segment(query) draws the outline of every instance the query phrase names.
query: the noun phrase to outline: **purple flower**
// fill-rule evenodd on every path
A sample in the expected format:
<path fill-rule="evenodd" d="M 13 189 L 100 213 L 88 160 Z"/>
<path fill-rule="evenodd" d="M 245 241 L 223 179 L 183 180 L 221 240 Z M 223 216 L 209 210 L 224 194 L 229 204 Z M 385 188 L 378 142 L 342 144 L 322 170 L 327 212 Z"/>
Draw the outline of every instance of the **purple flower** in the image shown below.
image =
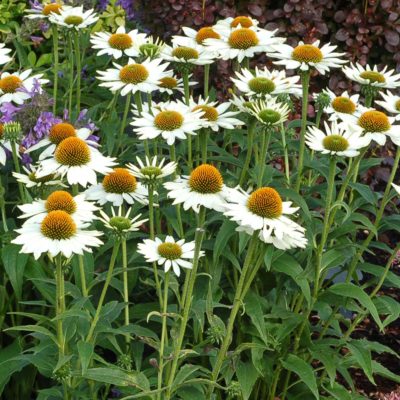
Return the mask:
<path fill-rule="evenodd" d="M 132 0 L 118 0 L 115 5 L 119 5 L 125 10 L 126 14 L 128 20 L 133 20 L 135 15 L 134 12 L 134 1 Z"/>
<path fill-rule="evenodd" d="M 107 7 L 109 3 L 109 0 L 99 0 L 98 7 L 98 8 L 100 11 L 104 11 Z"/>

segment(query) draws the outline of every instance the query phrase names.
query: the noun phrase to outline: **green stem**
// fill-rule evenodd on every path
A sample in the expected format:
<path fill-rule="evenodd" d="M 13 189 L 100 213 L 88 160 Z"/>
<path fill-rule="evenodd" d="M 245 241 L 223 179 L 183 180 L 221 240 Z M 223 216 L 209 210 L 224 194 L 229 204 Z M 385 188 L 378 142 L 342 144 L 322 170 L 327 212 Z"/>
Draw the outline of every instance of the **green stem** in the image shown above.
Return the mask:
<path fill-rule="evenodd" d="M 202 130 L 200 133 L 201 149 L 202 159 L 202 163 L 207 163 L 207 150 L 208 134 L 207 130 Z"/>
<path fill-rule="evenodd" d="M 282 145 L 284 153 L 284 165 L 286 180 L 289 186 L 290 182 L 290 171 L 289 158 L 287 145 L 286 140 L 286 131 L 282 122 L 280 128 L 281 131 L 281 135 Z"/>
<path fill-rule="evenodd" d="M 244 296 L 244 287 L 246 282 L 246 278 L 250 269 L 253 264 L 253 256 L 256 250 L 259 241 L 258 236 L 258 231 L 253 234 L 253 235 L 250 241 L 243 267 L 241 272 L 240 277 L 235 293 L 234 300 L 229 319 L 225 336 L 218 353 L 217 358 L 212 371 L 211 381 L 216 383 L 222 366 L 225 359 L 228 348 L 231 342 L 235 319 L 243 302 Z M 209 389 L 208 396 L 207 398 L 211 398 L 214 388 L 213 384 Z"/>
<path fill-rule="evenodd" d="M 261 187 L 263 183 L 263 178 L 265 169 L 267 152 L 272 132 L 269 130 L 265 130 L 267 131 L 262 132 L 262 140 L 260 158 L 260 171 L 258 176 L 257 185 L 259 187 Z"/>
<path fill-rule="evenodd" d="M 242 186 L 246 177 L 250 163 L 253 151 L 253 146 L 256 124 L 256 120 L 257 119 L 253 118 L 248 122 L 247 139 L 247 151 L 246 156 L 241 173 L 239 181 L 239 186 Z"/>
<path fill-rule="evenodd" d="M 305 143 L 305 136 L 307 124 L 308 99 L 310 76 L 310 71 L 306 71 L 301 74 L 302 88 L 302 117 L 301 122 L 300 141 L 299 146 L 298 169 L 295 189 L 299 193 L 300 189 L 302 178 L 304 161 Z"/>
<path fill-rule="evenodd" d="M 126 97 L 125 107 L 124 110 L 123 117 L 120 129 L 119 136 L 119 146 L 121 146 L 121 141 L 122 143 L 123 136 L 126 126 L 130 108 L 131 104 L 131 100 L 132 94 L 133 93 L 129 92 Z"/>
<path fill-rule="evenodd" d="M 184 93 L 185 99 L 185 103 L 189 106 L 190 100 L 190 94 L 189 79 L 189 75 L 188 71 L 184 71 L 183 73 Z M 189 171 L 191 171 L 193 166 L 192 144 L 192 135 L 188 135 L 187 139 L 188 149 L 188 165 Z"/>
<path fill-rule="evenodd" d="M 74 35 L 75 58 L 76 62 L 76 76 L 77 80 L 76 85 L 76 98 L 77 114 L 78 116 L 80 112 L 81 94 L 81 62 L 80 45 L 80 41 L 79 34 L 77 31 Z"/>
<path fill-rule="evenodd" d="M 86 342 L 91 342 L 93 335 L 95 329 L 98 322 L 107 291 L 109 285 L 111 281 L 115 264 L 119 249 L 121 241 L 117 240 L 114 245 L 109 266 L 106 278 L 100 297 L 96 311 L 90 327 L 89 332 L 86 338 Z"/>
<path fill-rule="evenodd" d="M 74 64 L 73 47 L 72 43 L 71 34 L 68 33 L 67 36 L 68 49 L 69 63 L 70 70 L 69 73 L 69 96 L 68 107 L 69 117 L 71 120 L 72 108 L 73 89 L 74 77 Z"/>
<path fill-rule="evenodd" d="M 210 64 L 208 64 L 204 66 L 204 98 L 207 99 L 209 94 L 209 80 L 210 68 Z"/>
<path fill-rule="evenodd" d="M 11 142 L 13 163 L 14 163 L 15 170 L 19 175 L 21 172 L 18 156 L 17 148 L 17 144 L 13 139 Z M 25 189 L 22 183 L 18 181 L 18 185 L 20 197 L 22 203 L 26 203 L 25 190 Z"/>
<path fill-rule="evenodd" d="M 164 364 L 164 351 L 167 335 L 167 322 L 168 300 L 168 294 L 169 284 L 170 272 L 165 272 L 164 289 L 163 307 L 162 316 L 162 330 L 160 348 L 159 359 L 158 382 L 158 389 L 160 390 L 162 387 L 163 374 Z M 161 392 L 157 395 L 157 399 L 161 400 Z"/>
<path fill-rule="evenodd" d="M 127 253 L 127 249 L 126 238 L 122 236 L 121 241 L 122 258 L 123 278 L 123 287 L 124 301 L 125 305 L 124 310 L 125 326 L 129 326 L 130 321 L 129 304 L 128 278 L 128 270 Z M 125 337 L 126 349 L 129 354 L 130 348 L 131 337 L 128 332 Z"/>
<path fill-rule="evenodd" d="M 199 263 L 200 254 L 202 243 L 204 236 L 204 225 L 206 210 L 203 206 L 201 206 L 198 219 L 198 224 L 195 235 L 195 246 L 192 270 L 190 272 L 190 277 L 188 282 L 187 291 L 180 327 L 178 338 L 174 348 L 173 359 L 168 381 L 168 387 L 166 393 L 165 400 L 169 400 L 171 397 L 171 392 L 172 384 L 174 380 L 178 364 L 188 321 L 192 300 L 193 290 L 197 275 L 197 271 Z"/>
<path fill-rule="evenodd" d="M 84 259 L 82 255 L 80 255 L 78 256 L 79 266 L 80 276 L 82 293 L 84 297 L 88 297 L 88 294 L 86 282 L 86 276 L 84 266 Z"/>
<path fill-rule="evenodd" d="M 58 27 L 56 24 L 52 24 L 52 28 L 53 48 L 53 70 L 54 74 L 53 89 L 53 114 L 56 115 L 57 105 L 58 80 L 59 58 L 59 51 L 58 47 L 59 42 L 58 33 Z"/>
<path fill-rule="evenodd" d="M 56 268 L 56 317 L 60 316 L 65 310 L 65 299 L 64 278 L 64 274 L 62 264 L 62 256 L 58 255 L 55 260 Z M 61 318 L 57 320 L 57 337 L 58 339 L 59 353 L 62 357 L 65 353 L 65 345 L 63 331 L 63 321 Z"/>
<path fill-rule="evenodd" d="M 181 209 L 180 204 L 177 204 L 175 208 L 176 208 L 177 218 L 179 230 L 179 234 L 178 232 L 180 238 L 183 238 L 184 234 L 183 230 L 183 226 L 181 214 Z M 171 145 L 170 148 L 170 157 L 171 161 L 177 162 L 177 159 L 174 145 Z M 174 179 L 176 178 L 178 171 L 176 170 L 173 175 Z"/>

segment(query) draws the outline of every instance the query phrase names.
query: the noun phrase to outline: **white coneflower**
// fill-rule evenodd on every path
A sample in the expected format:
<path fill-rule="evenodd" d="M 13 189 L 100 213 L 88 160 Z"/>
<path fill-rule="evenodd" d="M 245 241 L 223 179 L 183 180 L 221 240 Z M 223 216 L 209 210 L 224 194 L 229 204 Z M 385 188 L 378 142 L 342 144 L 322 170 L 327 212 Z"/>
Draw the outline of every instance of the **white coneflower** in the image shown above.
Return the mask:
<path fill-rule="evenodd" d="M 166 160 L 164 157 L 159 162 L 156 155 L 151 160 L 146 156 L 144 163 L 139 157 L 136 157 L 137 162 L 138 166 L 137 165 L 129 164 L 127 166 L 134 176 L 142 180 L 145 184 L 159 180 L 160 180 L 167 176 L 172 175 L 176 171 L 177 163 L 175 162 L 170 162 L 165 164 Z"/>
<path fill-rule="evenodd" d="M 41 4 L 36 2 L 32 3 L 31 1 L 31 8 L 25 11 L 27 13 L 26 17 L 29 19 L 49 19 L 52 14 L 60 14 L 61 10 L 64 9 L 70 8 L 70 6 L 65 5 L 61 2 L 52 1 L 50 2 L 44 2 Z"/>
<path fill-rule="evenodd" d="M 269 127 L 279 125 L 287 120 L 289 112 L 289 108 L 287 104 L 278 102 L 275 98 L 271 98 L 266 100 L 259 100 L 251 104 L 248 111 L 250 115 L 252 115 L 262 124 Z"/>
<path fill-rule="evenodd" d="M 138 244 L 138 252 L 144 256 L 147 262 L 151 263 L 155 262 L 159 265 L 164 267 L 164 271 L 167 272 L 172 268 L 175 274 L 179 277 L 180 275 L 180 268 L 192 269 L 193 266 L 192 261 L 194 257 L 195 241 L 185 243 L 184 239 L 176 241 L 172 236 L 167 236 L 163 242 L 159 237 L 154 240 L 147 239 Z M 201 250 L 199 256 L 200 257 L 204 255 L 204 254 Z"/>
<path fill-rule="evenodd" d="M 103 234 L 98 231 L 86 229 L 89 224 L 83 223 L 76 223 L 72 216 L 64 211 L 59 210 L 49 212 L 40 223 L 32 223 L 24 224 L 22 228 L 15 231 L 19 234 L 11 243 L 22 245 L 21 253 L 32 253 L 37 260 L 43 253 L 48 253 L 52 258 L 60 254 L 68 258 L 75 254 L 83 255 L 84 252 L 92 252 L 91 248 L 100 246 L 103 242 L 97 237 Z"/>
<path fill-rule="evenodd" d="M 192 42 L 188 37 L 185 41 L 183 37 L 178 44 L 173 42 L 173 46 L 165 46 L 161 52 L 160 55 L 161 58 L 167 61 L 179 64 L 188 65 L 204 65 L 211 64 L 214 60 L 215 54 L 209 51 L 203 46 L 197 44 Z"/>
<path fill-rule="evenodd" d="M 37 168 L 33 165 L 30 165 L 29 168 L 23 166 L 23 171 L 26 173 L 22 173 L 12 172 L 13 176 L 15 177 L 17 181 L 23 184 L 28 188 L 32 188 L 37 187 L 39 188 L 43 186 L 55 186 L 66 187 L 63 183 L 61 178 L 57 175 L 53 174 L 39 178 L 36 175 Z M 1 155 L 0 157 L 0 164 L 1 162 Z"/>
<path fill-rule="evenodd" d="M 39 178 L 53 174 L 58 174 L 62 177 L 65 177 L 70 185 L 79 184 L 86 188 L 88 183 L 97 184 L 97 179 L 96 172 L 104 175 L 112 171 L 111 167 L 115 165 L 114 158 L 104 156 L 96 149 L 90 146 L 83 140 L 77 137 L 70 137 L 65 139 L 57 146 L 53 157 L 41 161 L 38 169 L 35 175 Z"/>
<path fill-rule="evenodd" d="M 301 77 L 297 76 L 286 77 L 285 71 L 271 70 L 270 72 L 265 66 L 264 69 L 259 69 L 256 66 L 254 75 L 248 68 L 242 68 L 240 72 L 236 71 L 237 78 L 231 78 L 238 90 L 247 96 L 254 97 L 263 97 L 272 96 L 284 93 L 287 94 L 292 94 L 297 96 L 301 96 L 302 92 L 300 83 L 299 85 L 298 83 Z"/>
<path fill-rule="evenodd" d="M 46 200 L 39 199 L 27 204 L 24 204 L 19 207 L 22 213 L 18 218 L 27 219 L 27 222 L 34 223 L 41 222 L 50 211 L 64 211 L 73 217 L 74 221 L 78 223 L 81 222 L 89 222 L 97 218 L 93 215 L 98 209 L 93 203 L 89 202 L 85 199 L 85 195 L 81 194 L 74 196 L 72 196 L 68 191 L 58 190 L 49 195 Z"/>
<path fill-rule="evenodd" d="M 23 102 L 31 97 L 30 91 L 31 92 L 36 81 L 41 84 L 39 85 L 44 85 L 50 81 L 42 78 L 44 74 L 38 74 L 31 76 L 32 69 L 28 69 L 20 73 L 18 72 L 11 73 L 7 72 L 3 72 L 0 76 L 0 104 L 7 102 L 13 102 L 19 105 L 23 104 Z"/>
<path fill-rule="evenodd" d="M 147 43 L 147 34 L 139 33 L 137 29 L 127 32 L 124 26 L 120 26 L 115 33 L 112 34 L 107 32 L 96 32 L 91 37 L 91 42 L 94 49 L 98 50 L 97 55 L 100 56 L 105 54 L 110 55 L 114 58 L 117 59 L 125 55 L 129 57 L 136 57 L 140 54 L 139 51 L 140 46 Z"/>
<path fill-rule="evenodd" d="M 332 68 L 339 68 L 348 61 L 343 59 L 344 53 L 339 53 L 334 51 L 337 47 L 328 43 L 320 47 L 320 41 L 317 40 L 311 44 L 306 44 L 301 41 L 299 43 L 295 48 L 286 44 L 281 44 L 277 46 L 273 46 L 273 52 L 269 53 L 270 57 L 279 59 L 279 61 L 274 61 L 275 64 L 284 66 L 288 69 L 299 69 L 302 71 L 306 71 L 312 68 L 314 68 L 323 75 Z"/>
<path fill-rule="evenodd" d="M 332 121 L 330 127 L 325 121 L 324 126 L 324 131 L 313 126 L 309 127 L 305 137 L 306 143 L 310 149 L 320 152 L 324 154 L 328 154 L 349 157 L 354 157 L 360 154 L 359 150 L 369 145 L 371 139 L 367 136 L 364 135 L 362 128 L 356 125 L 347 123 L 342 123 L 338 124 L 336 120 Z"/>
<path fill-rule="evenodd" d="M 135 202 L 139 202 L 143 204 L 147 204 L 147 190 L 136 179 L 133 173 L 128 168 L 115 168 L 104 177 L 102 183 L 92 186 L 86 191 L 86 195 L 89 200 L 94 200 L 101 205 L 103 205 L 109 202 L 116 206 L 120 206 L 125 202 L 128 204 L 132 204 Z"/>
<path fill-rule="evenodd" d="M 128 63 L 124 66 L 114 63 L 115 68 L 108 69 L 105 71 L 98 71 L 98 79 L 103 81 L 99 86 L 107 87 L 113 92 L 121 90 L 121 95 L 124 96 L 130 93 L 142 92 L 146 93 L 150 93 L 158 89 L 158 86 L 161 78 L 168 76 L 168 72 L 164 70 L 168 67 L 168 64 L 162 64 L 162 59 L 156 59 L 152 60 L 148 59 L 140 63 L 135 62 L 133 59 L 129 58 Z"/>
<path fill-rule="evenodd" d="M 119 235 L 123 235 L 134 231 L 138 231 L 141 225 L 148 221 L 147 219 L 140 220 L 141 214 L 139 214 L 132 219 L 130 216 L 132 210 L 130 207 L 124 215 L 121 207 L 118 208 L 118 212 L 117 214 L 112 206 L 111 208 L 111 216 L 107 214 L 102 210 L 100 210 L 101 217 L 100 220 L 104 223 L 105 227 L 113 231 Z"/>
<path fill-rule="evenodd" d="M 9 56 L 9 54 L 11 51 L 11 49 L 6 48 L 5 45 L 6 44 L 0 43 L 0 65 L 6 64 L 7 63 L 13 59 Z"/>
<path fill-rule="evenodd" d="M 245 124 L 244 122 L 238 119 L 233 117 L 240 113 L 236 111 L 227 111 L 231 105 L 230 101 L 218 104 L 215 102 L 211 102 L 207 99 L 204 99 L 200 96 L 196 102 L 192 97 L 190 100 L 189 106 L 193 112 L 198 110 L 202 112 L 201 118 L 203 121 L 203 128 L 210 128 L 216 132 L 221 128 L 226 129 L 234 129 L 236 126 Z"/>
<path fill-rule="evenodd" d="M 348 78 L 354 81 L 366 86 L 370 86 L 374 87 L 378 89 L 392 89 L 400 86 L 400 74 L 393 74 L 396 72 L 393 70 L 387 70 L 387 65 L 381 70 L 379 71 L 376 65 L 371 68 L 368 64 L 364 67 L 358 63 L 354 64 L 350 64 L 350 67 L 344 67 L 343 71 Z"/>
<path fill-rule="evenodd" d="M 306 230 L 287 216 L 292 215 L 298 210 L 298 207 L 292 207 L 292 202 L 283 202 L 278 192 L 274 189 L 270 187 L 262 187 L 249 194 L 240 189 L 231 191 L 229 201 L 226 205 L 224 214 L 232 220 L 238 223 L 237 231 L 243 231 L 251 235 L 256 231 L 259 231 L 259 237 L 263 242 L 273 244 L 276 248 L 284 250 L 295 248 L 304 248 L 307 244 L 307 240 L 304 235 Z"/>
<path fill-rule="evenodd" d="M 166 140 L 168 145 L 173 145 L 177 139 L 186 139 L 188 135 L 196 135 L 198 130 L 202 128 L 203 122 L 200 118 L 202 114 L 201 110 L 193 111 L 185 104 L 179 101 L 174 102 L 160 103 L 152 107 L 153 114 L 143 111 L 140 118 L 135 118 L 131 123 L 135 132 L 141 140 L 149 139 L 153 139 L 159 136 Z"/>
<path fill-rule="evenodd" d="M 164 186 L 168 191 L 168 198 L 174 199 L 173 204 L 183 204 L 183 208 L 187 210 L 191 208 L 198 214 L 200 206 L 222 212 L 226 203 L 226 199 L 230 196 L 231 189 L 224 185 L 222 176 L 218 169 L 211 165 L 207 164 L 202 164 L 193 170 L 189 176 L 185 176 L 178 178 L 174 181 L 165 183 Z"/>
<path fill-rule="evenodd" d="M 41 140 L 36 144 L 30 147 L 26 152 L 28 153 L 39 149 L 43 147 L 47 147 L 39 156 L 39 160 L 42 160 L 51 156 L 52 156 L 58 144 L 59 144 L 65 139 L 71 137 L 77 137 L 83 140 L 87 143 L 93 146 L 97 146 L 97 142 L 88 140 L 89 137 L 92 133 L 90 129 L 86 128 L 76 128 L 71 124 L 67 122 L 61 122 L 53 125 L 50 129 L 47 137 L 46 137 Z"/>
<path fill-rule="evenodd" d="M 79 30 L 84 29 L 95 23 L 99 18 L 96 14 L 92 8 L 86 11 L 83 10 L 83 6 L 79 6 L 77 7 L 62 7 L 58 13 L 51 12 L 49 17 L 49 21 L 62 27 L 79 31 Z"/>
<path fill-rule="evenodd" d="M 394 114 L 394 118 L 397 122 L 398 121 L 400 120 L 400 96 L 396 95 L 393 95 L 391 92 L 387 91 L 386 94 L 382 92 L 381 95 L 383 97 L 384 101 L 376 101 L 376 103 L 382 107 L 387 111 L 392 114 Z"/>
<path fill-rule="evenodd" d="M 329 99 L 329 104 L 324 108 L 324 112 L 330 115 L 330 120 L 336 119 L 342 115 L 342 114 L 359 115 L 359 95 L 355 94 L 350 96 L 346 90 L 337 97 L 331 90 L 327 88 L 322 91 Z M 315 94 L 314 98 L 316 101 L 320 94 Z"/>

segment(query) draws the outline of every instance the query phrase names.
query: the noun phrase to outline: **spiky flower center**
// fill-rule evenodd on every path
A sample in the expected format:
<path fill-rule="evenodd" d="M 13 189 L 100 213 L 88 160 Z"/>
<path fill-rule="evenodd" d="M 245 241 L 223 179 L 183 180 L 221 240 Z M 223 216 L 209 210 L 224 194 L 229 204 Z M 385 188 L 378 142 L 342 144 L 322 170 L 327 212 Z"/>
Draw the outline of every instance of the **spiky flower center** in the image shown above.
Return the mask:
<path fill-rule="evenodd" d="M 0 90 L 5 93 L 15 93 L 19 87 L 20 88 L 22 85 L 22 81 L 19 77 L 12 75 L 10 75 L 0 79 Z"/>
<path fill-rule="evenodd" d="M 253 192 L 249 197 L 247 201 L 247 208 L 253 213 L 261 217 L 271 219 L 280 217 L 282 214 L 282 200 L 279 194 L 275 189 L 268 187 L 263 187 Z"/>
<path fill-rule="evenodd" d="M 141 168 L 140 172 L 145 176 L 151 178 L 153 178 L 161 175 L 162 173 L 162 169 L 156 166 L 147 166 L 142 168 Z"/>
<path fill-rule="evenodd" d="M 112 34 L 109 39 L 108 42 L 111 47 L 115 49 L 124 50 L 128 49 L 132 46 L 133 42 L 132 38 L 128 34 L 124 33 L 115 33 L 117 34 Z"/>
<path fill-rule="evenodd" d="M 220 37 L 220 35 L 215 31 L 214 31 L 212 27 L 202 27 L 197 33 L 195 39 L 198 44 L 203 44 L 204 40 L 207 39 L 211 38 L 214 39 L 219 39 Z"/>
<path fill-rule="evenodd" d="M 73 219 L 67 212 L 60 210 L 56 210 L 48 213 L 41 223 L 41 232 L 44 236 L 53 240 L 65 240 L 69 239 L 76 233 L 77 229 L 76 225 Z"/>
<path fill-rule="evenodd" d="M 56 149 L 54 154 L 56 161 L 63 165 L 70 166 L 78 166 L 87 164 L 90 160 L 90 151 L 89 147 L 84 140 L 76 137 L 69 137 L 60 142 Z"/>
<path fill-rule="evenodd" d="M 175 78 L 171 77 L 164 77 L 159 80 L 159 86 L 163 88 L 169 89 L 173 89 L 177 87 L 178 82 Z"/>
<path fill-rule="evenodd" d="M 386 80 L 383 74 L 380 73 L 375 71 L 365 71 L 361 73 L 360 72 L 360 77 L 368 80 L 372 83 L 385 83 Z"/>
<path fill-rule="evenodd" d="M 199 193 L 204 194 L 208 194 L 217 193 L 221 191 L 223 184 L 223 179 L 218 169 L 211 165 L 207 164 L 202 164 L 193 170 L 189 178 L 189 185 L 192 190 Z"/>
<path fill-rule="evenodd" d="M 276 86 L 274 82 L 270 79 L 263 77 L 258 77 L 251 79 L 248 83 L 249 89 L 258 94 L 269 94 L 274 91 Z"/>
<path fill-rule="evenodd" d="M 126 231 L 130 229 L 132 224 L 131 225 L 131 221 L 127 218 L 120 216 L 115 216 L 109 219 L 109 225 L 116 230 L 122 232 L 122 231 Z"/>
<path fill-rule="evenodd" d="M 61 210 L 67 212 L 68 214 L 72 214 L 77 210 L 77 205 L 72 195 L 65 191 L 55 191 L 49 195 L 45 203 L 45 207 L 48 212 L 53 211 Z"/>
<path fill-rule="evenodd" d="M 69 25 L 77 26 L 81 24 L 83 22 L 83 18 L 81 16 L 77 16 L 71 15 L 69 16 L 67 16 L 64 20 L 65 23 Z"/>
<path fill-rule="evenodd" d="M 30 172 L 28 175 L 30 181 L 37 183 L 46 183 L 54 179 L 55 175 L 53 174 L 48 175 L 38 178 L 35 173 L 36 172 Z"/>
<path fill-rule="evenodd" d="M 362 114 L 359 119 L 358 123 L 365 131 L 375 133 L 385 132 L 389 130 L 391 126 L 390 122 L 387 116 L 382 112 L 374 110 L 370 110 Z"/>
<path fill-rule="evenodd" d="M 154 57 L 160 50 L 161 47 L 156 44 L 151 43 L 148 43 L 141 45 L 139 48 L 140 53 L 145 55 L 148 56 Z"/>
<path fill-rule="evenodd" d="M 52 4 L 48 4 L 43 7 L 42 14 L 46 16 L 50 15 L 51 13 L 60 14 L 60 11 L 62 7 L 60 4 L 54 3 L 50 3 Z"/>
<path fill-rule="evenodd" d="M 334 98 L 331 104 L 333 109 L 337 112 L 342 113 L 348 114 L 352 114 L 355 112 L 356 108 L 356 104 L 349 98 L 341 96 Z"/>
<path fill-rule="evenodd" d="M 252 19 L 246 16 L 237 16 L 236 19 L 235 17 L 231 23 L 231 27 L 235 28 L 240 25 L 244 28 L 249 28 L 254 25 L 253 24 Z"/>
<path fill-rule="evenodd" d="M 396 101 L 395 104 L 395 109 L 400 112 L 400 99 Z"/>
<path fill-rule="evenodd" d="M 272 109 L 263 109 L 265 110 L 261 110 L 258 114 L 259 119 L 264 123 L 267 124 L 274 124 L 278 122 L 281 118 L 281 114 L 279 112 Z"/>
<path fill-rule="evenodd" d="M 190 47 L 184 46 L 179 46 L 181 47 L 176 47 L 172 52 L 172 56 L 178 58 L 178 59 L 182 59 L 186 61 L 193 59 L 197 59 L 199 58 L 199 54 L 197 50 Z"/>
<path fill-rule="evenodd" d="M 256 103 L 251 101 L 247 101 L 242 103 L 243 107 L 249 110 L 254 110 L 255 104 Z"/>
<path fill-rule="evenodd" d="M 292 56 L 293 59 L 299 62 L 310 63 L 317 63 L 322 61 L 323 59 L 323 54 L 319 48 L 313 45 L 307 44 L 303 44 L 305 45 L 299 45 L 293 49 Z"/>
<path fill-rule="evenodd" d="M 209 121 L 217 121 L 218 119 L 219 114 L 216 108 L 211 106 L 203 105 L 198 105 L 193 108 L 193 111 L 201 110 L 203 113 L 204 114 L 200 117 L 204 119 L 205 119 Z"/>
<path fill-rule="evenodd" d="M 148 78 L 149 74 L 148 70 L 143 65 L 139 64 L 130 64 L 121 68 L 119 75 L 121 81 L 128 84 L 138 84 L 145 81 Z"/>
<path fill-rule="evenodd" d="M 117 193 L 115 194 L 131 193 L 135 191 L 137 187 L 137 183 L 136 179 L 127 169 L 123 168 L 115 168 L 111 173 L 105 176 L 102 183 L 104 190 L 108 193 Z"/>
<path fill-rule="evenodd" d="M 75 137 L 76 135 L 76 131 L 73 125 L 72 125 L 68 123 L 57 123 L 51 127 L 49 134 L 49 140 L 54 144 L 58 145 L 60 142 L 69 137 Z"/>
<path fill-rule="evenodd" d="M 323 140 L 323 144 L 324 148 L 330 151 L 337 152 L 345 151 L 349 146 L 349 143 L 347 139 L 340 135 L 328 135 L 330 136 L 326 136 Z"/>
<path fill-rule="evenodd" d="M 246 50 L 252 47 L 257 45 L 259 43 L 259 39 L 254 31 L 248 28 L 238 28 L 230 34 L 228 42 L 231 47 L 235 49 Z"/>
<path fill-rule="evenodd" d="M 184 117 L 179 112 L 170 110 L 165 110 L 157 114 L 154 119 L 154 123 L 157 128 L 164 131 L 172 131 L 178 129 L 182 126 L 184 121 Z"/>
<path fill-rule="evenodd" d="M 160 256 L 166 259 L 170 260 L 174 260 L 179 259 L 182 255 L 182 249 L 180 245 L 176 243 L 170 242 L 167 242 L 160 244 L 157 249 L 158 252 Z"/>

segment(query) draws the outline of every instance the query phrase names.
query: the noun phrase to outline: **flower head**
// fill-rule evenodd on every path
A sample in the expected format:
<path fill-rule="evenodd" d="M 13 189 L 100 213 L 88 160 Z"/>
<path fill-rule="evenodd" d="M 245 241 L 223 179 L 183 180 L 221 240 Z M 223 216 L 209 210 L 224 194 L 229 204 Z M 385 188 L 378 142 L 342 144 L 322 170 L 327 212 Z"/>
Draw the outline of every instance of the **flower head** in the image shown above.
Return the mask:
<path fill-rule="evenodd" d="M 37 168 L 31 164 L 28 168 L 23 166 L 24 174 L 21 173 L 13 172 L 13 176 L 15 177 L 17 181 L 22 183 L 28 188 L 32 188 L 36 187 L 39 188 L 43 186 L 66 186 L 62 183 L 62 179 L 57 175 L 53 174 L 39 178 L 36 175 Z"/>
<path fill-rule="evenodd" d="M 128 164 L 127 166 L 132 174 L 136 177 L 142 180 L 144 184 L 150 184 L 159 181 L 165 177 L 175 173 L 177 162 L 170 162 L 165 165 L 166 159 L 162 158 L 158 163 L 157 155 L 150 159 L 146 156 L 144 163 L 139 157 L 136 157 L 137 162 L 138 166 L 132 164 Z"/>
<path fill-rule="evenodd" d="M 389 91 L 387 91 L 386 94 L 382 92 L 381 95 L 383 97 L 384 101 L 376 101 L 376 103 L 382 107 L 387 111 L 392 114 L 394 114 L 394 118 L 397 122 L 398 121 L 400 120 L 400 96 L 396 95 L 394 95 Z"/>
<path fill-rule="evenodd" d="M 268 187 L 262 187 L 249 194 L 240 189 L 232 190 L 230 196 L 226 205 L 224 214 L 232 220 L 238 223 L 237 231 L 243 231 L 250 235 L 259 230 L 259 237 L 263 242 L 273 244 L 276 248 L 284 250 L 298 247 L 303 249 L 307 244 L 307 240 L 304 236 L 305 229 L 296 223 L 287 216 L 295 213 L 299 209 L 291 206 L 292 202 L 283 202 L 279 194 L 275 189 Z"/>
<path fill-rule="evenodd" d="M 99 18 L 95 13 L 93 9 L 90 9 L 86 11 L 83 10 L 83 6 L 76 7 L 62 7 L 58 13 L 51 12 L 49 19 L 50 22 L 69 29 L 78 30 L 84 29 L 95 23 Z"/>
<path fill-rule="evenodd" d="M 254 102 L 248 112 L 255 117 L 259 122 L 265 126 L 270 127 L 274 126 L 279 125 L 287 120 L 289 112 L 289 108 L 287 104 L 281 103 L 276 101 L 275 98 L 271 98 L 267 100 L 259 100 Z"/>
<path fill-rule="evenodd" d="M 302 71 L 306 71 L 312 68 L 314 68 L 323 75 L 332 68 L 339 68 L 348 61 L 341 58 L 345 53 L 341 53 L 335 52 L 336 47 L 328 43 L 320 47 L 320 41 L 318 40 L 310 44 L 305 44 L 301 42 L 295 47 L 284 44 L 280 44 L 279 46 L 273 46 L 273 52 L 269 53 L 270 57 L 279 59 L 279 61 L 273 62 L 278 65 L 283 65 L 288 69 L 299 69 Z"/>
<path fill-rule="evenodd" d="M 27 18 L 32 19 L 49 19 L 52 14 L 60 14 L 61 10 L 69 8 L 71 6 L 67 6 L 60 2 L 53 1 L 40 3 L 39 1 L 31 1 L 31 9 L 26 10 Z"/>
<path fill-rule="evenodd" d="M 104 223 L 105 227 L 113 231 L 118 235 L 126 235 L 127 233 L 139 230 L 140 226 L 148 220 L 146 219 L 138 220 L 142 216 L 139 213 L 135 218 L 130 218 L 131 208 L 129 208 L 125 215 L 122 212 L 122 208 L 120 207 L 118 208 L 118 212 L 117 214 L 112 206 L 111 211 L 111 216 L 107 214 L 102 210 L 100 210 L 101 217 L 100 220 Z"/>
<path fill-rule="evenodd" d="M 176 276 L 180 277 L 180 268 L 192 269 L 193 266 L 192 261 L 194 257 L 195 242 L 189 242 L 185 243 L 184 239 L 176 241 L 172 236 L 167 236 L 163 242 L 159 237 L 154 240 L 147 239 L 138 244 L 138 252 L 144 256 L 147 262 L 151 263 L 155 262 L 159 265 L 164 267 L 164 271 L 167 272 L 172 268 Z M 205 254 L 201 251 L 199 257 L 203 256 Z"/>
<path fill-rule="evenodd" d="M 343 92 L 341 95 L 337 96 L 329 89 L 324 89 L 321 93 L 325 94 L 329 100 L 328 105 L 324 109 L 325 113 L 330 114 L 330 120 L 337 119 L 343 114 L 355 115 L 359 115 L 359 95 L 357 94 L 350 96 L 347 91 Z M 315 100 L 317 101 L 319 95 L 314 96 Z"/>
<path fill-rule="evenodd" d="M 0 43 L 0 65 L 6 64 L 7 63 L 13 59 L 9 56 L 9 53 L 11 53 L 11 49 L 6 48 L 5 45 L 6 44 Z"/>
<path fill-rule="evenodd" d="M 308 146 L 313 150 L 321 152 L 323 154 L 327 154 L 350 157 L 354 157 L 359 155 L 359 150 L 369 145 L 370 141 L 369 137 L 364 135 L 362 128 L 356 125 L 347 123 L 340 123 L 338 124 L 336 120 L 333 120 L 330 127 L 325 121 L 324 126 L 324 131 L 313 126 L 308 128 L 305 139 Z"/>

